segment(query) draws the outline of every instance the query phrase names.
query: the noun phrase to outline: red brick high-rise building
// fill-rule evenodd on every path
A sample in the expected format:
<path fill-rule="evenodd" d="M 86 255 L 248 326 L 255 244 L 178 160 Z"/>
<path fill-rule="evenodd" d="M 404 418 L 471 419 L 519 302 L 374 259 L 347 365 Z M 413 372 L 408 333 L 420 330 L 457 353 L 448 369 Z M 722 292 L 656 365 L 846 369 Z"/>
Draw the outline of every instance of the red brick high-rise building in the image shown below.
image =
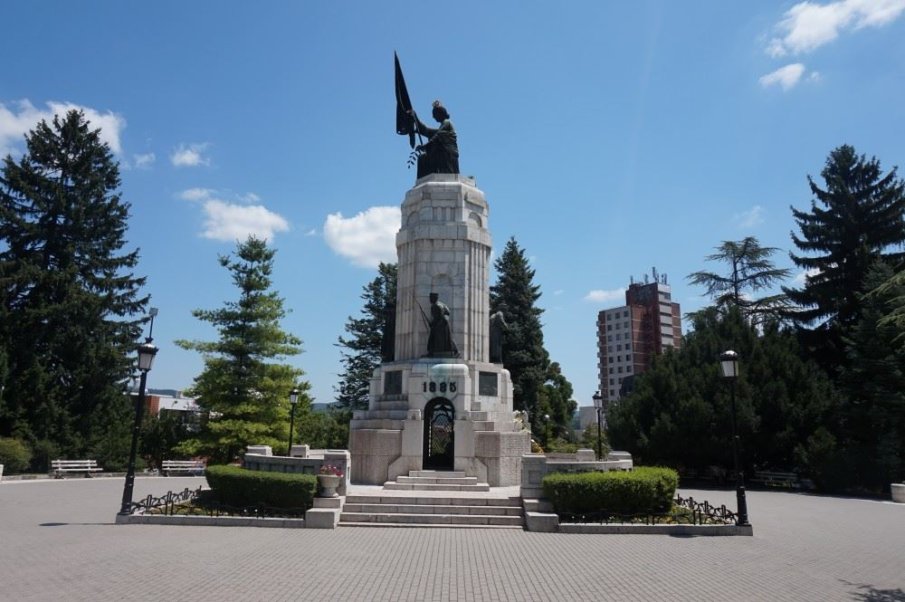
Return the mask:
<path fill-rule="evenodd" d="M 634 376 L 649 369 L 653 355 L 663 353 L 666 348 L 681 348 L 681 315 L 679 303 L 673 303 L 666 275 L 658 275 L 653 269 L 653 282 L 637 283 L 631 282 L 625 294 L 625 305 L 600 311 L 597 318 L 599 373 L 599 388 L 605 408 L 632 389 Z"/>

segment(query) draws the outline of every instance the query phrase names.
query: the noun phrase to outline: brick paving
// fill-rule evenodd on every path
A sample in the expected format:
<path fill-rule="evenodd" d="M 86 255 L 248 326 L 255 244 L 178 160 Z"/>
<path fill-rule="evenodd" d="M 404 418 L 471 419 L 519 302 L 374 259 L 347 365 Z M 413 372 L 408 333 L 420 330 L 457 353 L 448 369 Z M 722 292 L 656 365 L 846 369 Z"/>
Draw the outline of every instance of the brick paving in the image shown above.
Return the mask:
<path fill-rule="evenodd" d="M 369 528 L 325 530 L 113 525 L 122 489 L 122 479 L 71 479 L 63 481 L 0 482 L 0 601 L 241 600 L 293 601 L 300 600 L 714 600 L 905 600 L 905 504 L 776 492 L 748 492 L 754 537 L 676 537 L 653 535 L 575 535 L 532 533 L 515 530 Z M 202 478 L 138 478 L 135 497 L 200 484 Z M 734 505 L 733 491 L 682 491 L 703 500 Z"/>

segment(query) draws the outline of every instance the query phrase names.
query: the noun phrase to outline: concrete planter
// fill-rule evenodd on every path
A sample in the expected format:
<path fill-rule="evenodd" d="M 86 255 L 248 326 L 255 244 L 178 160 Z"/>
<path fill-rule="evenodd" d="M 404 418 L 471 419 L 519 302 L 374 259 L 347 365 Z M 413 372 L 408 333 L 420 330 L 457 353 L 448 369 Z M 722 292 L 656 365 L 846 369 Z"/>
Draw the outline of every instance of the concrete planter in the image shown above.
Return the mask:
<path fill-rule="evenodd" d="M 321 490 L 319 497 L 331 498 L 338 497 L 337 488 L 340 485 L 342 477 L 336 475 L 318 474 L 317 476 L 317 480 Z"/>
<path fill-rule="evenodd" d="M 899 503 L 905 503 L 905 483 L 891 483 L 891 496 L 893 501 Z"/>

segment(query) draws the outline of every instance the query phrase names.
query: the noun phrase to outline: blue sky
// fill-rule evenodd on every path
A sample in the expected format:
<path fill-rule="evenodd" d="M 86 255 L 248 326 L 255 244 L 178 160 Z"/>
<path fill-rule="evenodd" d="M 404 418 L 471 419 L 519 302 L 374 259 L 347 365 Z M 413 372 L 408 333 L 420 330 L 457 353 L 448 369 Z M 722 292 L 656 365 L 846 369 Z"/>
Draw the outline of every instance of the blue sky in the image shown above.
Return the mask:
<path fill-rule="evenodd" d="M 684 313 L 707 303 L 685 279 L 721 241 L 753 236 L 784 251 L 775 260 L 789 267 L 791 205 L 805 209 L 811 201 L 806 175 L 818 177 L 828 152 L 843 142 L 880 159 L 885 169 L 905 164 L 903 105 L 905 94 L 905 0 L 843 0 L 831 2 L 594 2 L 152 2 L 15 2 L 0 9 L 6 27 L 0 41 L 0 152 L 22 153 L 22 135 L 40 119 L 71 106 L 80 106 L 102 131 L 123 166 L 121 193 L 132 206 L 128 248 L 139 247 L 152 305 L 160 309 L 153 334 L 161 349 L 148 385 L 160 388 L 186 388 L 203 367 L 200 356 L 174 346 L 175 338 L 212 340 L 216 332 L 190 315 L 193 308 L 216 308 L 237 295 L 218 259 L 249 233 L 267 236 L 277 251 L 274 283 L 291 312 L 283 326 L 304 340 L 305 353 L 289 360 L 305 370 L 317 402 L 332 401 L 340 365 L 336 343 L 348 315 L 358 315 L 362 285 L 374 277 L 376 260 L 393 260 L 399 206 L 415 175 L 406 168 L 407 140 L 394 134 L 393 51 L 398 51 L 416 110 L 426 117 L 435 97 L 448 107 L 459 135 L 462 173 L 475 176 L 491 205 L 490 227 L 497 251 L 514 235 L 530 257 L 540 286 L 546 347 L 573 383 L 579 405 L 589 405 L 596 383 L 595 321 L 598 310 L 623 303 L 622 289 L 655 267 L 668 277 Z"/>

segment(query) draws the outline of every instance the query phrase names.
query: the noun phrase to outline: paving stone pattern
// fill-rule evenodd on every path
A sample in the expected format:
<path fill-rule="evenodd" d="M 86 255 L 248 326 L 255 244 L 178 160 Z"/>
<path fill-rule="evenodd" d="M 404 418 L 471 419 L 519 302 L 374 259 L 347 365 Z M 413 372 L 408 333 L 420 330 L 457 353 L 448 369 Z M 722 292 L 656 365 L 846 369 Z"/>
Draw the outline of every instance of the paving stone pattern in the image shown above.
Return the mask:
<path fill-rule="evenodd" d="M 327 530 L 113 525 L 122 489 L 122 479 L 93 479 L 0 483 L 0 600 L 7 601 L 234 600 L 294 601 L 299 600 L 716 600 L 905 600 L 905 504 L 776 492 L 749 492 L 748 501 L 755 533 L 753 537 L 674 537 L 654 535 L 576 535 L 532 533 L 517 530 L 368 528 Z M 202 478 L 138 478 L 135 497 L 200 484 Z M 735 505 L 733 491 L 684 491 L 700 499 Z"/>

